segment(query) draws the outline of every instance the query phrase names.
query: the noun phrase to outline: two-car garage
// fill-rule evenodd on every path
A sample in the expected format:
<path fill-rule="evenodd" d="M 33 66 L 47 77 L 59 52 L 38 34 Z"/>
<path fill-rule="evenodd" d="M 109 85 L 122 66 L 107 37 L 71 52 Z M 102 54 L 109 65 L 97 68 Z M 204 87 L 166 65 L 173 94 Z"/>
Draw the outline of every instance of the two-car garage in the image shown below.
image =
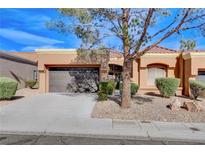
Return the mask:
<path fill-rule="evenodd" d="M 49 70 L 49 92 L 96 92 L 97 90 L 97 86 L 99 79 L 99 67 L 50 67 Z"/>

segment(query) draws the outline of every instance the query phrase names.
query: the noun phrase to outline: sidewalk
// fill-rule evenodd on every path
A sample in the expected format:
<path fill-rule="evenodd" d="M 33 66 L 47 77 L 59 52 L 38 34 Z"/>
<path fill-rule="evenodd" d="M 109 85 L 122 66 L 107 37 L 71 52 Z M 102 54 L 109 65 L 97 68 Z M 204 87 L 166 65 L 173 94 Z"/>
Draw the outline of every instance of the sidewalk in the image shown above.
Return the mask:
<path fill-rule="evenodd" d="M 14 123 L 10 123 L 5 121 L 1 121 L 0 126 L 0 134 L 9 134 L 32 135 L 41 135 L 64 136 L 85 137 L 115 139 L 145 140 L 150 141 L 165 141 L 163 142 L 174 141 L 187 142 L 205 144 L 205 123 L 186 123 L 164 122 L 157 122 L 153 121 L 151 122 L 145 121 L 125 120 L 127 121 L 121 120 L 101 119 L 83 118 L 79 119 L 71 118 L 60 118 L 53 121 L 49 121 L 46 123 L 42 123 L 40 119 L 38 123 L 32 123 L 32 119 L 30 122 L 26 121 L 27 122 L 18 121 L 18 119 L 14 120 Z"/>
<path fill-rule="evenodd" d="M 61 94 L 54 94 L 50 93 L 48 94 L 43 94 L 33 97 L 24 98 L 19 100 L 15 103 L 0 107 L 0 134 L 40 135 L 63 136 L 89 137 L 96 138 L 121 139 L 126 139 L 156 141 L 175 141 L 201 143 L 205 144 L 205 123 L 185 123 L 163 122 L 154 122 L 129 120 L 125 121 L 121 120 L 104 119 L 90 118 L 95 101 L 95 95 L 77 95 L 77 96 Z"/>

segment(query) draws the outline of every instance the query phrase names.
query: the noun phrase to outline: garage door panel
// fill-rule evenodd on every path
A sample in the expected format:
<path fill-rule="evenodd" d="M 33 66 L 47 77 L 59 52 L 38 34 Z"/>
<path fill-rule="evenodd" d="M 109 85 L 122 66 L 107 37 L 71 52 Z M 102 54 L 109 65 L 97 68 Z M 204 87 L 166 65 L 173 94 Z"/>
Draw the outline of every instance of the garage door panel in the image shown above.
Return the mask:
<path fill-rule="evenodd" d="M 79 85 L 85 84 L 87 83 L 82 81 L 85 80 L 90 80 L 93 82 L 95 81 L 97 84 L 99 77 L 99 68 L 61 68 L 57 67 L 55 68 L 50 68 L 49 71 L 49 92 L 73 92 L 73 89 L 75 89 L 75 93 L 77 89 L 72 86 L 77 87 L 78 84 Z M 82 83 L 79 83 L 80 82 Z"/>

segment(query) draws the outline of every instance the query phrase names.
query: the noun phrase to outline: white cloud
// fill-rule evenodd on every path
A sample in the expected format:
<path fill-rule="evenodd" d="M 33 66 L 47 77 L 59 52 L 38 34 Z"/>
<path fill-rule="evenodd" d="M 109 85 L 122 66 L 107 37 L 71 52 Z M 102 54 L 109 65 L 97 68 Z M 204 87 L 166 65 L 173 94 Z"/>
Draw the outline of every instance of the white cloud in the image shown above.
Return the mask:
<path fill-rule="evenodd" d="M 46 29 L 46 22 L 50 21 L 51 19 L 50 17 L 46 16 L 37 16 L 29 17 L 28 15 L 27 20 L 25 23 L 26 26 L 27 24 L 27 28 L 32 30 L 45 29 Z"/>
<path fill-rule="evenodd" d="M 5 9 L 3 10 L 6 15 L 9 15 L 9 17 L 4 16 L 6 19 L 11 20 L 13 25 L 18 24 L 16 25 L 22 24 L 27 29 L 31 30 L 46 29 L 46 27 L 45 23 L 51 20 L 51 17 L 47 16 L 43 11 L 44 11 L 44 8 L 43 10 L 35 14 L 31 12 L 33 11 L 28 11 L 24 9 Z M 10 16 L 10 14 L 15 14 L 15 16 Z M 22 20 L 23 19 L 25 20 Z"/>
<path fill-rule="evenodd" d="M 37 35 L 22 31 L 10 29 L 4 28 L 0 28 L 0 36 L 15 42 L 20 44 L 27 45 L 35 46 L 44 45 L 52 45 L 60 43 L 64 43 L 64 41 L 53 39 L 46 37 Z"/>
<path fill-rule="evenodd" d="M 47 45 L 43 46 L 26 46 L 21 49 L 21 51 L 34 51 L 36 49 L 44 48 L 48 49 L 53 48 L 59 48 L 57 46 Z"/>

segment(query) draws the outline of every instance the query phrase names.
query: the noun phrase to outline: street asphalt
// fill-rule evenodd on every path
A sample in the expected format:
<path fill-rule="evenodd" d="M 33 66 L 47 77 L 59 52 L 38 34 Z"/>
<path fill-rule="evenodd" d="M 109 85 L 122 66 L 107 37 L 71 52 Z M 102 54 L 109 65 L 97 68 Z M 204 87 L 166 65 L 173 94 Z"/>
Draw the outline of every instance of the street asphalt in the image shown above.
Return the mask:
<path fill-rule="evenodd" d="M 176 144 L 180 143 L 199 144 L 205 144 L 205 123 L 183 123 L 167 122 L 145 121 L 126 120 L 98 119 L 91 118 L 91 113 L 96 101 L 96 96 L 91 94 L 66 94 L 51 93 L 47 94 L 41 94 L 33 97 L 29 97 L 18 100 L 14 103 L 3 106 L 0 106 L 0 144 L 53 144 L 58 142 L 60 138 L 65 138 L 67 144 L 92 144 L 95 140 L 97 144 L 120 144 L 122 143 L 127 144 L 131 143 L 135 144 L 140 143 L 149 144 Z M 32 142 L 37 138 L 37 142 Z M 63 142 L 59 143 L 63 145 Z"/>

